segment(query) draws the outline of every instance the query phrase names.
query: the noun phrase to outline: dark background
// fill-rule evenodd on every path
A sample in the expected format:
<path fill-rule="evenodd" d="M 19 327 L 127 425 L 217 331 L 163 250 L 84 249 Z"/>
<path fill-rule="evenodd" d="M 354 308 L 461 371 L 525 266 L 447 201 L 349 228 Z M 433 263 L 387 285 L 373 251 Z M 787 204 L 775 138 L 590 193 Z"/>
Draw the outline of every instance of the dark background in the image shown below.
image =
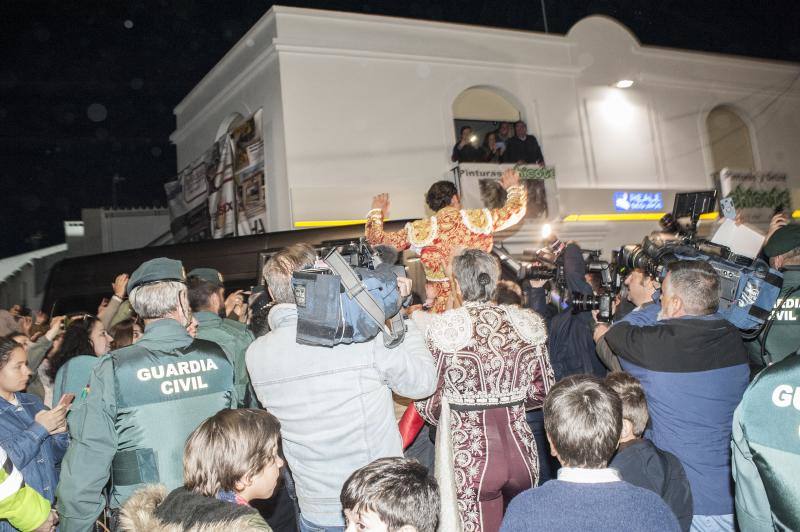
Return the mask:
<path fill-rule="evenodd" d="M 3 202 L 0 212 L 0 257 L 63 242 L 63 219 L 80 219 L 80 208 L 112 205 L 112 176 L 119 175 L 117 204 L 124 207 L 164 205 L 163 181 L 176 173 L 175 150 L 168 138 L 175 126 L 172 109 L 260 17 L 271 7 L 271 2 L 224 0 L 68 1 L 2 0 L 0 9 L 0 192 Z M 794 61 L 800 60 L 800 4 L 794 0 L 759 2 L 696 0 L 625 1 L 621 0 L 545 0 L 549 32 L 563 34 L 577 21 L 590 14 L 608 14 L 629 27 L 643 44 Z M 539 31 L 545 31 L 540 0 L 360 1 L 332 0 L 328 1 L 284 1 L 282 5 L 328 9 Z"/>

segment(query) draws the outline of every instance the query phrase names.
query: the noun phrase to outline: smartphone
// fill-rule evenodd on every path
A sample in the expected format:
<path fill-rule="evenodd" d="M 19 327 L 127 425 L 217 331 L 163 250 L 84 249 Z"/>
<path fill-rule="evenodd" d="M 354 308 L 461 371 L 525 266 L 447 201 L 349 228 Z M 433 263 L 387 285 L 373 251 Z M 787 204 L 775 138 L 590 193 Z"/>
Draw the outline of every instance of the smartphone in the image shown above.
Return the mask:
<path fill-rule="evenodd" d="M 724 217 L 732 220 L 736 220 L 736 211 L 734 202 L 732 197 L 728 197 L 720 199 L 720 204 L 722 212 Z"/>
<path fill-rule="evenodd" d="M 67 393 L 63 395 L 62 395 L 57 406 L 61 406 L 63 405 L 69 408 L 73 402 L 75 398 L 75 394 L 71 393 Z"/>

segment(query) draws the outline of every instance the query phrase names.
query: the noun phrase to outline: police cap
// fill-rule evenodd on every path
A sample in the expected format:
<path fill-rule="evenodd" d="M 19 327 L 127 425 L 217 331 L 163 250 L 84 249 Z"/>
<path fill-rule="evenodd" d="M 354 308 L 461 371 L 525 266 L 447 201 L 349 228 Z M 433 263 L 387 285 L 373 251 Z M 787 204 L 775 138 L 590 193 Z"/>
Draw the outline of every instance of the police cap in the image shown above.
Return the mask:
<path fill-rule="evenodd" d="M 796 248 L 800 248 L 800 224 L 787 224 L 779 229 L 770 237 L 763 250 L 766 255 L 771 258 L 788 252 Z"/>
<path fill-rule="evenodd" d="M 185 271 L 181 261 L 162 257 L 143 262 L 132 274 L 128 282 L 127 289 L 128 293 L 138 286 L 160 282 L 172 281 L 185 282 L 186 278 Z"/>
<path fill-rule="evenodd" d="M 188 273 L 188 277 L 196 277 L 210 283 L 218 288 L 224 288 L 224 280 L 222 274 L 218 270 L 211 268 L 195 268 Z"/>

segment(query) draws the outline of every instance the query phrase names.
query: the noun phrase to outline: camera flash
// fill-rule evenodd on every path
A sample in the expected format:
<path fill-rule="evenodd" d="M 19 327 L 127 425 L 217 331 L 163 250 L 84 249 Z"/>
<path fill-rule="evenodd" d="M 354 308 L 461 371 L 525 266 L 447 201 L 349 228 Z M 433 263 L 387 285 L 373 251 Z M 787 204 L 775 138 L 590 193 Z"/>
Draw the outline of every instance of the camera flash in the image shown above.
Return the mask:
<path fill-rule="evenodd" d="M 542 238 L 548 238 L 551 234 L 552 233 L 551 226 L 550 224 L 544 224 L 542 227 L 541 232 Z"/>
<path fill-rule="evenodd" d="M 478 139 L 476 135 L 472 135 L 470 138 L 470 142 L 475 143 Z"/>

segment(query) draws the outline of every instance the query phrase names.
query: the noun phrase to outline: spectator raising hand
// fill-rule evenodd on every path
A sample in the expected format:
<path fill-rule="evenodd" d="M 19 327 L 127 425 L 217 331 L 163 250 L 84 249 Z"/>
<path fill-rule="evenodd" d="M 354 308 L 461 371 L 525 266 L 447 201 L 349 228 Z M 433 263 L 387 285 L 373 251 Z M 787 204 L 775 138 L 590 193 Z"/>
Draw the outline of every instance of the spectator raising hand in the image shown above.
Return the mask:
<path fill-rule="evenodd" d="M 113 293 L 116 297 L 120 299 L 124 299 L 126 293 L 127 285 L 130 276 L 126 273 L 122 273 L 117 276 L 112 284 Z"/>

